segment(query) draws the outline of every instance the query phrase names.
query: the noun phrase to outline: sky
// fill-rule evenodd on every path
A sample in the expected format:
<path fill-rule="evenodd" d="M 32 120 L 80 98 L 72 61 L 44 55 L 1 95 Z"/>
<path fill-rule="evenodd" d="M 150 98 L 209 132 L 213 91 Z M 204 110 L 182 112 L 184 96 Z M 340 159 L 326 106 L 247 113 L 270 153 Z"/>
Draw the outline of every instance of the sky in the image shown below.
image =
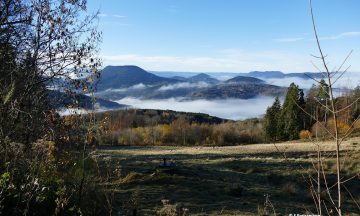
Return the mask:
<path fill-rule="evenodd" d="M 321 67 L 320 61 L 310 55 L 319 55 L 313 33 L 308 0 L 88 0 L 88 11 L 100 10 L 98 29 L 103 32 L 103 40 L 100 53 L 105 65 L 136 65 L 151 71 L 218 72 L 240 72 L 277 70 L 287 72 L 297 72 L 318 71 L 312 63 Z M 350 71 L 360 73 L 360 0 L 313 0 L 313 7 L 321 44 L 324 50 L 331 69 L 339 66 L 350 51 L 355 50 L 346 65 L 351 65 Z"/>

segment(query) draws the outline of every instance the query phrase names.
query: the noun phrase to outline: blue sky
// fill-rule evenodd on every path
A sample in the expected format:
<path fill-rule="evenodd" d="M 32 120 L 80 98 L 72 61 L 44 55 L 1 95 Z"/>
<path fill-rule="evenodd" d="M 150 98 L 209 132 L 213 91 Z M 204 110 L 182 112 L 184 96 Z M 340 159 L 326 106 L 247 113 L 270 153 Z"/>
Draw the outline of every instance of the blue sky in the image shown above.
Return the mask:
<path fill-rule="evenodd" d="M 101 46 L 101 53 L 105 65 L 137 65 L 147 70 L 168 71 L 222 72 L 246 72 L 256 70 L 280 70 L 286 72 L 316 71 L 311 62 L 319 63 L 310 54 L 318 54 L 312 30 L 308 0 L 101 0 L 89 0 L 89 11 L 100 9 L 100 16 L 99 27 L 103 34 L 103 42 Z M 355 50 L 348 63 L 351 67 L 351 71 L 360 72 L 360 0 L 312 0 L 320 37 L 331 68 L 339 65 L 350 50 Z"/>

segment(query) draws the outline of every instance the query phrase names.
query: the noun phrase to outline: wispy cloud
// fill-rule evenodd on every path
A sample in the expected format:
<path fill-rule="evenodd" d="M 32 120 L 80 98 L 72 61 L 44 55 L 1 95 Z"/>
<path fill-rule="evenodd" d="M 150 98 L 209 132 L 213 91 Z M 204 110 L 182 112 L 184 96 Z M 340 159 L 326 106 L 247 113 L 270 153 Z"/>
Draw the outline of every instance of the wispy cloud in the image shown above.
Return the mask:
<path fill-rule="evenodd" d="M 334 40 L 353 37 L 358 37 L 360 36 L 360 32 L 356 31 L 352 31 L 354 32 L 344 32 L 336 35 L 320 37 L 319 39 L 322 40 Z M 273 41 L 278 42 L 296 42 L 301 41 L 307 39 L 303 37 L 290 37 L 288 38 L 279 38 L 273 39 Z M 315 39 L 311 39 L 309 40 L 313 40 Z"/>
<path fill-rule="evenodd" d="M 344 32 L 340 34 L 331 36 L 321 37 L 318 39 L 323 40 L 334 40 L 346 38 L 352 37 L 356 37 L 360 36 L 360 32 L 355 31 L 353 32 Z"/>
<path fill-rule="evenodd" d="M 99 16 L 102 17 L 106 17 L 121 18 L 126 18 L 126 16 L 117 14 L 112 14 L 100 13 Z"/>
<path fill-rule="evenodd" d="M 122 15 L 115 14 L 113 15 L 112 16 L 112 17 L 119 18 L 126 18 L 126 16 Z"/>
<path fill-rule="evenodd" d="M 273 39 L 273 41 L 278 42 L 295 42 L 300 41 L 305 39 L 301 37 L 294 37 L 292 38 L 279 38 Z"/>
<path fill-rule="evenodd" d="M 112 89 L 108 89 L 104 91 L 119 92 L 124 92 L 134 90 L 140 90 L 145 89 L 149 87 L 152 87 L 147 85 L 146 85 L 142 83 L 138 83 L 140 84 L 136 84 L 127 88 Z"/>
<path fill-rule="evenodd" d="M 179 83 L 168 85 L 162 86 L 157 90 L 160 91 L 166 91 L 178 89 L 189 88 L 205 88 L 210 86 L 209 84 L 205 82 L 192 83 L 186 82 L 182 82 L 184 83 Z"/>

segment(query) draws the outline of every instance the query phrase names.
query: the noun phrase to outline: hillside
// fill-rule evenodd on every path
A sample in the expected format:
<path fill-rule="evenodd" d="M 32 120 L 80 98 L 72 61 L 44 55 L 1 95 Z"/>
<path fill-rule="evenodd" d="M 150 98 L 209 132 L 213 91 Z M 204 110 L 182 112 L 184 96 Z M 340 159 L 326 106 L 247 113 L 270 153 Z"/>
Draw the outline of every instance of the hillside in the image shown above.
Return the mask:
<path fill-rule="evenodd" d="M 264 83 L 264 81 L 260 79 L 252 77 L 242 76 L 237 76 L 235 77 L 225 81 L 225 83 L 256 83 L 254 84 L 259 83 Z"/>
<path fill-rule="evenodd" d="M 71 97 L 68 95 L 62 92 L 50 90 L 48 92 L 48 96 L 51 106 L 57 108 L 57 109 L 66 107 L 69 105 L 73 105 L 73 100 L 77 100 L 78 102 L 79 108 L 88 109 L 93 109 L 95 105 L 100 107 L 98 108 L 107 109 L 121 109 L 127 107 L 126 105 L 116 103 L 116 102 L 111 101 L 99 98 L 96 98 L 96 105 L 93 104 L 93 98 L 89 96 L 81 94 L 76 94 Z"/>
<path fill-rule="evenodd" d="M 287 89 L 282 87 L 271 85 L 266 84 L 248 83 L 238 83 L 236 84 L 221 84 L 210 87 L 191 94 L 191 98 L 196 99 L 200 98 L 203 99 L 223 99 L 230 98 L 249 99 L 258 96 L 279 96 L 284 94 Z"/>
<path fill-rule="evenodd" d="M 148 72 L 139 67 L 135 66 L 106 66 L 101 72 L 101 77 L 98 83 L 98 90 L 125 88 L 139 84 L 148 85 L 154 85 L 174 83 L 179 82 L 178 80 L 167 78 L 161 77 Z"/>
<path fill-rule="evenodd" d="M 187 81 L 196 83 L 197 82 L 204 82 L 208 83 L 215 84 L 219 83 L 220 81 L 214 78 L 209 75 L 204 73 L 200 73 L 200 74 L 193 76 L 187 79 Z"/>

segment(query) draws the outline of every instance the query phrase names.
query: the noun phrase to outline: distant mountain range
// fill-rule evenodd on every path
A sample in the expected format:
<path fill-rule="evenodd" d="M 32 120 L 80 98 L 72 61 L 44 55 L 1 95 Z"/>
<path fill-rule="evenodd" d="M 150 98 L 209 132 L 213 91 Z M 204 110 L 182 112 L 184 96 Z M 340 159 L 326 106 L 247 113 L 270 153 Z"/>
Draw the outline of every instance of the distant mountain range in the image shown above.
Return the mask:
<path fill-rule="evenodd" d="M 101 76 L 97 83 L 97 106 L 107 109 L 118 109 L 125 108 L 126 105 L 116 103 L 115 101 L 128 97 L 143 99 L 159 99 L 180 98 L 183 100 L 188 100 L 205 99 L 209 100 L 233 98 L 244 99 L 253 98 L 259 96 L 283 96 L 287 88 L 283 86 L 272 85 L 270 81 L 275 79 L 294 78 L 300 78 L 306 80 L 311 78 L 322 78 L 322 73 L 285 73 L 278 71 L 254 71 L 246 73 L 201 73 L 189 72 L 185 73 L 175 72 L 149 72 L 137 66 L 107 66 L 101 72 Z M 72 100 L 59 90 L 55 89 L 50 90 L 49 96 L 53 105 L 60 108 L 71 104 Z M 75 97 L 79 102 L 80 106 L 86 109 L 90 109 L 94 108 L 91 98 L 78 92 Z M 55 81 L 60 85 L 64 82 L 60 79 Z"/>
<path fill-rule="evenodd" d="M 178 76 L 166 77 L 162 77 L 146 71 L 136 66 L 108 66 L 102 70 L 102 75 L 98 84 L 98 91 L 97 96 L 109 100 L 119 100 L 126 97 L 131 97 L 143 99 L 164 99 L 178 97 L 191 100 L 200 98 L 207 99 L 216 99 L 237 98 L 246 99 L 262 95 L 275 96 L 284 94 L 286 88 L 268 84 L 263 80 L 249 76 L 236 76 L 224 81 L 221 81 L 205 73 L 196 74 L 192 76 L 184 77 Z"/>
<path fill-rule="evenodd" d="M 279 71 L 250 71 L 252 72 L 247 72 L 245 73 L 241 72 L 237 73 L 233 72 L 209 72 L 204 74 L 208 74 L 217 79 L 226 77 L 230 78 L 238 76 L 242 76 L 251 77 L 262 79 L 267 79 L 288 78 L 298 78 L 307 79 L 316 78 L 318 79 L 323 77 L 322 73 L 307 72 L 295 73 L 286 73 Z M 169 72 L 155 71 L 151 71 L 151 73 L 158 75 L 156 76 L 167 77 L 175 77 L 175 76 L 179 78 L 190 77 L 200 73 L 194 72 Z"/>

